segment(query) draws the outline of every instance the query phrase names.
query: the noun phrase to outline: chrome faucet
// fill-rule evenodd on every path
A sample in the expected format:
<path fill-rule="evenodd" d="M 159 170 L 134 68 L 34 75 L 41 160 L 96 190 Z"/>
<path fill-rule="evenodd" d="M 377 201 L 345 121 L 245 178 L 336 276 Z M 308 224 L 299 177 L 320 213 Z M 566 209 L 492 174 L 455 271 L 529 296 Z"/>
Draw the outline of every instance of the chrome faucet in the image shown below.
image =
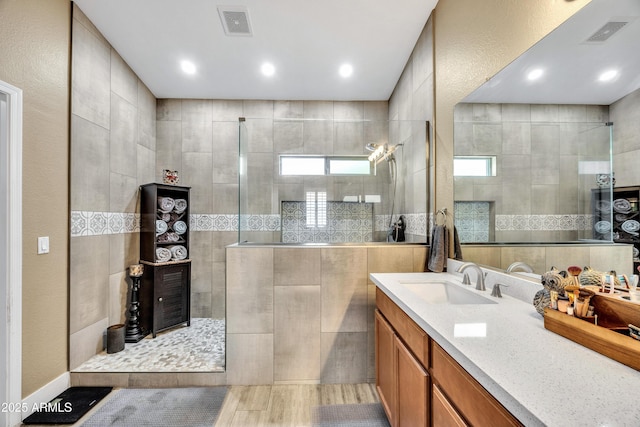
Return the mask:
<path fill-rule="evenodd" d="M 470 262 L 466 262 L 461 265 L 457 270 L 458 273 L 463 273 L 466 269 L 470 267 L 476 270 L 476 290 L 484 291 L 486 290 L 484 280 L 484 275 L 482 270 L 479 266 L 474 263 Z"/>
<path fill-rule="evenodd" d="M 529 273 L 533 273 L 533 268 L 527 264 L 523 262 L 517 261 L 509 265 L 506 271 L 508 273 L 514 272 L 516 269 L 520 269 L 522 271 Z"/>

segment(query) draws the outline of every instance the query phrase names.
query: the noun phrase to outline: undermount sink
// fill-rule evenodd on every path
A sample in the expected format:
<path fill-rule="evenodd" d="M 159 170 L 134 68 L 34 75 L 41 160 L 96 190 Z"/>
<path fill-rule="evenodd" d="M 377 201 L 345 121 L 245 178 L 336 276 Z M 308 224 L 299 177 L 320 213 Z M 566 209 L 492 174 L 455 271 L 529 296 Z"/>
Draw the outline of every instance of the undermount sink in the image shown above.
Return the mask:
<path fill-rule="evenodd" d="M 400 282 L 408 290 L 424 301 L 431 304 L 453 304 L 457 305 L 466 304 L 496 304 L 497 302 L 474 293 L 450 282 L 444 281 L 435 281 L 431 282 L 426 281 L 422 282 Z"/>

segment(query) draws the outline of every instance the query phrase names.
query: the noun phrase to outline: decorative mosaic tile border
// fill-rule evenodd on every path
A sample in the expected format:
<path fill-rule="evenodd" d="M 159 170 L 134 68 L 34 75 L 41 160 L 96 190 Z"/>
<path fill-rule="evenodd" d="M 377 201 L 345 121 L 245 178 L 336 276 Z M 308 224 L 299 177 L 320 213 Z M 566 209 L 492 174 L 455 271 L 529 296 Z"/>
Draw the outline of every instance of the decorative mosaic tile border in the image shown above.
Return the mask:
<path fill-rule="evenodd" d="M 565 215 L 495 215 L 496 231 L 514 231 L 525 230 L 548 231 L 559 231 L 590 230 L 593 226 L 593 216 L 588 214 L 569 214 Z"/>
<path fill-rule="evenodd" d="M 100 212 L 84 211 L 71 211 L 71 237 L 132 233 L 140 232 L 140 214 L 134 213 Z M 238 215 L 228 214 L 191 214 L 189 218 L 189 224 L 191 231 L 214 231 L 219 232 L 226 231 L 237 232 L 239 223 Z M 281 219 L 279 214 L 270 214 L 266 215 L 241 215 L 240 222 L 243 230 L 250 231 L 262 231 L 277 232 L 281 231 Z M 407 233 L 423 236 L 426 236 L 427 224 L 427 214 L 404 214 L 408 221 Z M 374 231 L 387 231 L 390 215 L 374 215 Z M 397 220 L 398 215 L 394 215 L 394 219 Z M 429 218 L 429 223 L 433 222 Z"/>
<path fill-rule="evenodd" d="M 368 242 L 373 240 L 373 204 L 369 203 L 337 202 L 331 201 L 320 201 L 317 212 L 313 209 L 310 225 L 307 209 L 307 202 L 299 201 L 283 201 L 281 205 L 282 219 L 282 242 L 286 243 L 357 242 Z M 315 201 L 311 206 L 316 208 Z M 322 224 L 316 225 L 321 220 Z"/>
<path fill-rule="evenodd" d="M 102 212 L 80 211 L 71 211 L 71 237 L 116 234 L 140 232 L 140 215 L 136 213 Z"/>

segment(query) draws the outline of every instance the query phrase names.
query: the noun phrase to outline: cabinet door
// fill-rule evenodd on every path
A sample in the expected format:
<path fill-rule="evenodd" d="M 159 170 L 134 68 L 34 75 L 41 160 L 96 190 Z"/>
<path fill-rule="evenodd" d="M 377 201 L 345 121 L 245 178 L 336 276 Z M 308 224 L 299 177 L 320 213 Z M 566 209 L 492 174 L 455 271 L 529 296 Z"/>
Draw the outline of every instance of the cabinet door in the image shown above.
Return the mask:
<path fill-rule="evenodd" d="M 429 377 L 426 371 L 397 336 L 395 338 L 395 352 L 397 363 L 397 404 L 398 408 L 397 415 L 397 427 L 425 427 L 429 425 Z"/>
<path fill-rule="evenodd" d="M 377 309 L 375 314 L 376 376 L 376 387 L 381 401 L 391 425 L 396 426 L 395 415 L 396 417 L 396 378 L 394 342 L 394 331 Z"/>
<path fill-rule="evenodd" d="M 450 356 L 439 346 L 432 341 L 432 361 L 431 372 L 433 380 L 448 397 L 458 411 L 471 425 L 499 427 L 504 426 L 520 426 L 519 421 L 514 417 L 487 391 Z"/>
<path fill-rule="evenodd" d="M 456 411 L 446 397 L 442 393 L 440 389 L 435 385 L 432 386 L 432 398 L 431 402 L 432 412 L 432 425 L 435 427 L 466 427 L 467 425 L 462 418 Z"/>
<path fill-rule="evenodd" d="M 158 268 L 156 282 L 156 296 L 157 300 L 155 304 L 156 308 L 155 314 L 156 318 L 156 330 L 160 330 L 172 326 L 185 322 L 189 320 L 189 300 L 188 271 L 189 265 L 168 266 Z"/>

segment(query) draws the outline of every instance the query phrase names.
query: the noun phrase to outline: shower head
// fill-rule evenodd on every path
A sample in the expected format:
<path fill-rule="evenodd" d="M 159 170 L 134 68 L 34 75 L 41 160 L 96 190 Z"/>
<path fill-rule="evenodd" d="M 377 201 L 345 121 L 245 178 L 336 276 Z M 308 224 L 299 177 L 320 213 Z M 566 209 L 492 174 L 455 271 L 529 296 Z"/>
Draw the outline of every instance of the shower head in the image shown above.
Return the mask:
<path fill-rule="evenodd" d="M 369 161 L 374 162 L 377 164 L 384 160 L 390 160 L 390 157 L 394 155 L 392 154 L 400 147 L 404 145 L 402 143 L 390 146 L 387 144 L 382 145 L 373 143 L 368 143 L 365 148 L 373 153 L 368 156 Z"/>
<path fill-rule="evenodd" d="M 373 152 L 376 151 L 377 148 L 380 147 L 380 144 L 372 143 L 374 142 L 368 142 L 365 147 L 367 151 Z"/>

